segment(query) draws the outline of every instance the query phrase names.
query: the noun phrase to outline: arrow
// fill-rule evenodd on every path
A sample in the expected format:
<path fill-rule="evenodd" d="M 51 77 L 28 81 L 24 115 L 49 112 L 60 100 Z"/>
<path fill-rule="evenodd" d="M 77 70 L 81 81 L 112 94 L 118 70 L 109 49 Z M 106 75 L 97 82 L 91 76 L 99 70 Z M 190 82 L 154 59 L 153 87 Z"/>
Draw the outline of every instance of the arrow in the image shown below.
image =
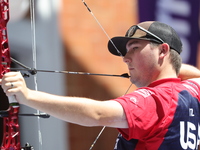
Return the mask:
<path fill-rule="evenodd" d="M 90 75 L 105 76 L 109 76 L 118 77 L 127 78 L 131 77 L 127 74 L 129 73 L 125 73 L 120 75 L 104 74 L 92 73 L 82 72 L 66 71 L 50 70 L 40 70 L 33 68 L 28 67 L 25 65 L 21 63 L 13 58 L 11 58 L 12 62 L 16 63 L 17 64 L 22 67 L 24 68 L 10 68 L 10 70 L 17 71 L 28 71 L 31 75 L 35 75 L 37 72 L 41 72 L 56 73 L 72 74 L 85 75 Z"/>

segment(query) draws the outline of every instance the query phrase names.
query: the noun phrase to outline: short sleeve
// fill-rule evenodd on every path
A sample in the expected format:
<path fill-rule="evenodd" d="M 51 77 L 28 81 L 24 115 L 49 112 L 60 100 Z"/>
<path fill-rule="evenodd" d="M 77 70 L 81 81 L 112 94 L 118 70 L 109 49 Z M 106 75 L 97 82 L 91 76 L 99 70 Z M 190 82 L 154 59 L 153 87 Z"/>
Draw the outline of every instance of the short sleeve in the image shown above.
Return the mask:
<path fill-rule="evenodd" d="M 137 92 L 133 92 L 122 97 L 115 99 L 114 100 L 120 103 L 122 106 L 125 112 L 129 127 L 129 129 L 117 129 L 120 131 L 124 138 L 125 138 L 128 140 L 132 139 L 132 138 L 136 139 L 140 139 L 142 138 L 149 133 L 157 121 L 158 119 L 158 117 L 156 109 L 156 103 L 154 99 L 151 95 L 150 93 L 142 94 L 141 94 Z M 149 91 L 144 91 L 147 92 Z"/>

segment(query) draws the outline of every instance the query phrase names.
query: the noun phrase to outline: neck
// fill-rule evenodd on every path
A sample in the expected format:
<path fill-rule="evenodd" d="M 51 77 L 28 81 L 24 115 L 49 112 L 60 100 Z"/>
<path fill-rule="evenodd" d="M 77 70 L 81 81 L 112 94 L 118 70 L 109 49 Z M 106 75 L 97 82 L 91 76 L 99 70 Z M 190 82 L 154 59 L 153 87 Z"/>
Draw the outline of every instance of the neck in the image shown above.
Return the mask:
<path fill-rule="evenodd" d="M 158 75 L 156 80 L 162 79 L 165 78 L 177 78 L 177 75 L 175 71 L 172 66 L 173 65 L 168 65 L 170 64 L 167 65 L 160 68 L 160 72 L 159 75 Z"/>

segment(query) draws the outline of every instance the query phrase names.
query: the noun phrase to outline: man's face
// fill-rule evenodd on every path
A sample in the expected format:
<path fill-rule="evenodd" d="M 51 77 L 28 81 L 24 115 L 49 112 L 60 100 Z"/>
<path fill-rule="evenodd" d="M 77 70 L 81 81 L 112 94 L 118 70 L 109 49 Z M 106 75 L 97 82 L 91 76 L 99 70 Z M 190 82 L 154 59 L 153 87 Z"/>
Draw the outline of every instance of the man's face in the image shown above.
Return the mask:
<path fill-rule="evenodd" d="M 129 41 L 126 46 L 127 52 L 125 56 L 124 57 L 124 61 L 127 65 L 131 76 L 131 79 L 130 79 L 132 83 L 139 87 L 143 87 L 148 85 L 149 84 L 155 79 L 158 74 L 158 72 L 156 68 L 158 64 L 158 60 L 159 52 L 158 47 L 153 47 L 150 43 L 149 41 L 143 40 L 133 39 Z"/>

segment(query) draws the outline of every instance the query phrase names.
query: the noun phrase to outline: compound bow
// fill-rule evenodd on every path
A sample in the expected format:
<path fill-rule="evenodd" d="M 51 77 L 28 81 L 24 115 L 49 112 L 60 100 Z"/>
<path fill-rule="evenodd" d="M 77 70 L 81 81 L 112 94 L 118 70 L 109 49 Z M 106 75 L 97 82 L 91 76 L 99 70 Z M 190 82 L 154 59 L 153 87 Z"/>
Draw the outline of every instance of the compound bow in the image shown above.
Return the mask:
<path fill-rule="evenodd" d="M 99 74 L 80 72 L 62 71 L 58 71 L 40 70 L 32 69 L 24 65 L 10 57 L 10 51 L 8 42 L 7 29 L 7 24 L 9 20 L 9 1 L 7 0 L 0 0 L 0 39 L 1 43 L 0 46 L 1 50 L 0 55 L 1 59 L 0 60 L 0 78 L 2 78 L 4 74 L 10 71 L 11 67 L 11 60 L 13 61 L 25 69 L 16 69 L 19 70 L 26 70 L 30 72 L 28 73 L 34 74 L 38 72 L 47 72 L 64 73 L 73 74 L 90 75 L 111 76 L 127 78 L 131 77 L 127 74 L 117 75 Z M 23 147 L 21 147 L 20 140 L 20 134 L 18 118 L 19 114 L 19 104 L 15 99 L 14 97 L 8 97 L 9 102 L 9 106 L 8 110 L 0 111 L 0 115 L 3 119 L 3 138 L 1 146 L 1 150 L 33 150 L 33 147 L 28 144 L 28 143 Z M 82 1 L 99 25 L 110 41 L 110 39 L 108 35 L 105 31 L 92 12 L 85 2 L 84 0 L 82 0 Z M 38 116 L 43 118 L 47 118 L 50 116 L 46 114 L 21 114 L 19 115 L 28 116 Z M 91 150 L 101 134 L 105 128 L 105 125 L 103 128 L 92 145 L 91 144 L 90 150 Z M 111 41 L 119 54 L 121 54 L 112 41 Z M 11 85 L 12 87 L 12 82 Z"/>
<path fill-rule="evenodd" d="M 13 95 L 12 97 L 8 97 L 9 102 L 9 106 L 8 110 L 0 111 L 0 115 L 3 119 L 3 138 L 1 146 L 1 150 L 33 150 L 33 147 L 28 144 L 28 143 L 23 147 L 21 147 L 20 140 L 20 132 L 18 119 L 19 113 L 19 104 L 15 99 Z M 7 29 L 7 24 L 9 20 L 9 1 L 7 0 L 1 0 L 0 3 L 0 42 L 1 40 L 0 46 L 1 50 L 0 55 L 1 59 L 0 60 L 0 78 L 2 78 L 4 74 L 10 71 L 11 59 L 10 55 L 10 51 L 8 42 Z M 11 82 L 11 87 L 13 86 Z"/>

